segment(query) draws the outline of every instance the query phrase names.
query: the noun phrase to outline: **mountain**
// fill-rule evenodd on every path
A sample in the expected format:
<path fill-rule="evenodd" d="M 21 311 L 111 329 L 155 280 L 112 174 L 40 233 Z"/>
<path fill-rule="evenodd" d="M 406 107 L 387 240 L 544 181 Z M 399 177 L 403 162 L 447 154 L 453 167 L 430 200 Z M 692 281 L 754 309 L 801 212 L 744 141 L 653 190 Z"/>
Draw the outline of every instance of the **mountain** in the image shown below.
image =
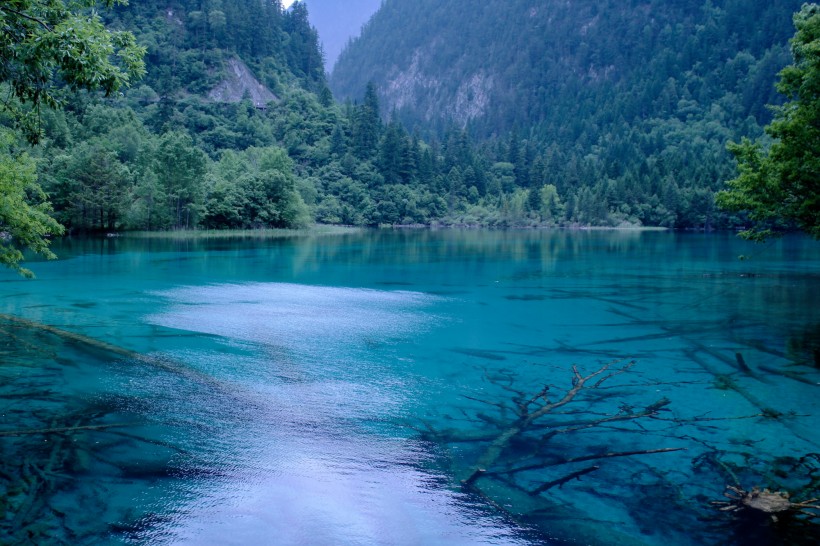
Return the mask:
<path fill-rule="evenodd" d="M 357 225 L 464 223 L 488 225 L 542 224 L 540 214 L 506 206 L 507 198 L 488 173 L 494 159 L 462 136 L 443 142 L 424 142 L 396 122 L 385 123 L 374 90 L 359 105 L 335 103 L 327 86 L 317 31 L 310 25 L 306 4 L 297 3 L 285 9 L 279 0 L 144 0 L 100 12 L 109 28 L 133 32 L 146 50 L 146 77 L 112 97 L 60 88 L 64 108 L 31 113 L 42 131 L 41 145 L 31 151 L 37 158 L 37 178 L 52 203 L 54 216 L 72 233 L 94 231 L 298 227 L 314 223 Z M 0 116 L 0 128 L 4 135 L 15 130 Z M 551 225 L 564 220 L 550 217 Z M 8 154 L 0 149 L 0 162 Z"/>
<path fill-rule="evenodd" d="M 144 0 L 103 12 L 108 27 L 132 31 L 147 50 L 145 78 L 114 98 L 62 89 L 64 108 L 35 115 L 44 135 L 36 150 L 38 180 L 52 201 L 56 218 L 72 232 L 141 229 L 294 227 L 308 224 L 521 226 L 646 225 L 685 229 L 729 228 L 744 224 L 744 217 L 717 210 L 713 194 L 737 173 L 725 143 L 744 136 L 759 137 L 770 115 L 764 104 L 779 100 L 772 87 L 779 69 L 789 63 L 790 14 L 799 2 L 765 3 L 759 0 L 585 0 L 541 2 L 518 0 L 386 1 L 341 56 L 330 82 L 343 103 L 334 102 L 323 66 L 318 33 L 310 23 L 307 5 L 299 2 L 284 10 L 279 0 Z"/>
<path fill-rule="evenodd" d="M 448 139 L 448 133 L 463 130 L 490 151 L 491 167 L 508 195 L 515 187 L 528 191 L 530 211 L 543 205 L 547 195 L 538 193 L 548 185 L 561 199 L 565 221 L 584 223 L 664 225 L 677 228 L 727 226 L 725 216 L 715 206 L 714 195 L 736 171 L 726 143 L 746 137 L 757 139 L 772 116 L 766 105 L 782 102 L 774 87 L 779 70 L 791 62 L 788 40 L 794 32 L 791 15 L 801 7 L 802 0 L 492 0 L 386 0 L 361 33 L 342 53 L 328 82 L 337 98 L 357 100 L 371 81 L 384 112 L 422 136 Z"/>
<path fill-rule="evenodd" d="M 325 57 L 325 64 L 327 71 L 331 71 L 341 51 L 350 40 L 359 35 L 362 27 L 381 4 L 381 0 L 347 0 L 343 3 L 336 0 L 306 0 L 310 22 L 318 32 Z"/>
<path fill-rule="evenodd" d="M 360 97 L 367 82 L 374 82 L 386 111 L 394 110 L 404 122 L 440 130 L 452 122 L 482 136 L 535 128 L 549 141 L 562 136 L 578 136 L 584 123 L 607 124 L 622 117 L 630 124 L 649 117 L 688 116 L 693 110 L 704 111 L 730 93 L 739 106 L 728 114 L 741 121 L 750 115 L 760 122 L 769 119 L 764 105 L 777 100 L 772 85 L 777 70 L 787 59 L 784 48 L 793 31 L 790 15 L 800 7 L 802 0 L 765 1 L 761 0 L 491 0 L 414 1 L 388 0 L 340 57 L 330 79 L 331 87 L 339 99 Z M 566 127 L 570 119 L 577 128 Z"/>
<path fill-rule="evenodd" d="M 42 156 L 37 176 L 53 203 L 55 217 L 71 232 L 137 229 L 277 227 L 305 225 L 314 219 L 299 190 L 293 159 L 281 143 L 290 130 L 280 129 L 287 119 L 307 117 L 299 102 L 310 96 L 317 112 L 332 106 L 316 31 L 310 26 L 305 8 L 283 9 L 280 0 L 143 0 L 100 12 L 109 28 L 131 31 L 145 48 L 146 76 L 114 98 L 65 91 L 65 109 L 45 112 L 42 117 L 43 145 L 35 151 Z M 317 94 L 325 95 L 324 106 L 318 103 Z"/>
<path fill-rule="evenodd" d="M 113 26 L 132 30 L 140 43 L 147 47 L 148 74 L 143 83 L 155 89 L 160 95 L 171 96 L 180 92 L 199 94 L 215 87 L 223 77 L 234 78 L 254 76 L 274 94 L 280 91 L 279 87 L 295 81 L 308 89 L 319 90 L 325 86 L 325 75 L 318 44 L 318 36 L 308 21 L 306 10 L 298 4 L 289 10 L 284 10 L 279 0 L 142 0 L 104 14 Z M 237 58 L 250 69 L 247 76 L 241 74 L 245 70 L 230 61 Z"/>

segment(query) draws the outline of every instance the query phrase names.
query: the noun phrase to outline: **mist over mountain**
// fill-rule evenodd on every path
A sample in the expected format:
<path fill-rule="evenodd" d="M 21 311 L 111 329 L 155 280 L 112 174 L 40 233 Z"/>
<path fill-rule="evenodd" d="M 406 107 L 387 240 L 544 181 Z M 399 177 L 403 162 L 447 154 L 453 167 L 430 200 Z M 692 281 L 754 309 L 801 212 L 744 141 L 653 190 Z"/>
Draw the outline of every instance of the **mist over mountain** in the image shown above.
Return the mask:
<path fill-rule="evenodd" d="M 328 72 L 332 71 L 334 64 L 345 45 L 353 38 L 358 36 L 362 27 L 381 4 L 381 0 L 347 0 L 343 2 L 336 0 L 308 0 L 304 2 L 308 8 L 310 22 L 318 32 L 325 58 L 325 65 Z"/>

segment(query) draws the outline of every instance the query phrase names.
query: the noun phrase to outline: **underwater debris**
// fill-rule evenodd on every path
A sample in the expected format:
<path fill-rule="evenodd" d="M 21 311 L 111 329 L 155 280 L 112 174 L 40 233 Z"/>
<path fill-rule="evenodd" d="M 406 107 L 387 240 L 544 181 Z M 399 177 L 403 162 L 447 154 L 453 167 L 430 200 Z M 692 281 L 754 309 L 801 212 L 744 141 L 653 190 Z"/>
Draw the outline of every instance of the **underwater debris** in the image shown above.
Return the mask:
<path fill-rule="evenodd" d="M 657 437 L 649 439 L 651 432 L 677 424 L 677 418 L 670 410 L 671 401 L 661 393 L 654 398 L 655 389 L 647 391 L 646 384 L 632 376 L 635 360 L 615 359 L 586 371 L 577 366 L 555 366 L 555 371 L 569 372 L 566 385 L 532 384 L 530 379 L 522 380 L 517 369 L 484 369 L 484 381 L 491 387 L 460 395 L 473 403 L 463 409 L 463 416 L 447 420 L 446 429 L 423 420 L 419 426 L 410 425 L 425 440 L 440 446 L 456 488 L 538 533 L 545 532 L 553 540 L 599 545 L 608 544 L 647 546 L 644 538 L 615 530 L 610 522 L 584 513 L 578 506 L 567 504 L 565 495 L 595 489 L 595 495 L 606 494 L 596 488 L 607 483 L 624 467 L 651 468 L 647 459 L 688 449 L 681 445 L 659 446 Z M 614 488 L 620 492 L 640 490 L 641 486 L 629 479 Z M 632 499 L 634 494 L 627 492 L 623 498 Z M 580 527 L 576 524 L 580 517 L 585 523 Z"/>
<path fill-rule="evenodd" d="M 634 360 L 610 371 L 619 361 L 613 361 L 602 366 L 597 370 L 585 376 L 573 365 L 572 370 L 572 387 L 557 399 L 550 400 L 548 385 L 532 397 L 518 396 L 513 399 L 517 416 L 506 426 L 501 429 L 466 475 L 461 481 L 466 486 L 472 486 L 476 480 L 487 475 L 489 470 L 498 463 L 503 453 L 515 439 L 529 432 L 537 431 L 540 436 L 538 443 L 542 444 L 558 434 L 569 433 L 619 421 L 627 421 L 656 416 L 670 401 L 664 398 L 638 411 L 631 410 L 627 412 L 622 409 L 615 414 L 601 417 L 580 423 L 555 423 L 546 434 L 541 434 L 540 419 L 570 403 L 583 391 L 590 389 L 596 389 L 610 379 L 627 372 L 635 365 Z M 520 468 L 512 468 L 508 465 L 498 473 L 513 474 L 518 472 L 562 464 L 567 461 L 540 461 L 535 464 Z M 562 479 L 538 487 L 535 491 L 540 493 L 559 483 L 563 483 L 579 476 L 570 475 L 566 480 Z M 582 458 L 588 460 L 611 457 L 610 452 Z M 671 451 L 677 448 L 666 450 L 650 450 L 632 453 L 634 455 Z"/>
<path fill-rule="evenodd" d="M 820 505 L 816 504 L 817 498 L 810 499 L 802 502 L 791 502 L 789 493 L 784 491 L 772 491 L 767 488 L 754 487 L 750 492 L 739 487 L 728 485 L 723 495 L 730 501 L 713 501 L 712 505 L 719 506 L 721 511 L 732 512 L 742 512 L 750 515 L 769 516 L 773 522 L 777 522 L 780 516 L 787 514 L 801 514 L 813 518 L 820 517 L 820 513 L 815 513 L 808 510 L 820 510 Z"/>
<path fill-rule="evenodd" d="M 789 414 L 757 408 L 755 413 L 725 416 L 708 413 L 693 415 L 671 410 L 666 391 L 634 370 L 635 361 L 617 359 L 585 371 L 576 366 L 550 366 L 551 374 L 568 372 L 567 384 L 532 383 L 532 377 L 513 368 L 483 369 L 486 387 L 461 394 L 469 403 L 462 408 L 463 417 L 453 416 L 441 427 L 429 421 L 413 428 L 425 439 L 439 446 L 456 488 L 512 519 L 559 540 L 576 541 L 577 526 L 569 523 L 573 518 L 584 517 L 585 543 L 599 545 L 614 543 L 608 518 L 585 511 L 588 498 L 629 514 L 637 526 L 655 535 L 659 520 L 664 522 L 664 536 L 691 537 L 693 521 L 710 522 L 707 528 L 697 529 L 702 544 L 726 544 L 727 533 L 738 534 L 737 546 L 750 546 L 746 539 L 759 532 L 776 537 L 799 537 L 783 545 L 815 544 L 814 520 L 797 510 L 815 511 L 814 501 L 795 502 L 781 496 L 771 499 L 773 505 L 781 501 L 788 511 L 772 513 L 783 521 L 773 522 L 768 513 L 764 518 L 745 517 L 740 512 L 752 512 L 735 492 L 733 502 L 719 505 L 727 510 L 719 512 L 709 503 L 719 494 L 723 483 L 730 483 L 738 489 L 751 478 L 743 450 L 751 440 L 743 437 L 738 452 L 725 427 L 714 426 L 716 422 L 760 419 L 765 416 L 789 424 Z M 779 463 L 788 478 L 797 479 L 815 459 L 811 455 L 799 460 L 793 457 Z M 705 480 L 679 480 L 688 459 L 695 472 L 709 472 Z M 646 544 L 644 530 L 641 535 L 619 534 L 618 544 Z M 801 501 L 817 494 L 790 481 L 787 487 Z M 661 490 L 666 490 L 675 509 L 661 508 Z M 714 438 L 693 436 L 693 430 L 717 434 Z M 694 448 L 693 460 L 683 454 Z M 731 385 L 733 377 L 722 375 Z"/>

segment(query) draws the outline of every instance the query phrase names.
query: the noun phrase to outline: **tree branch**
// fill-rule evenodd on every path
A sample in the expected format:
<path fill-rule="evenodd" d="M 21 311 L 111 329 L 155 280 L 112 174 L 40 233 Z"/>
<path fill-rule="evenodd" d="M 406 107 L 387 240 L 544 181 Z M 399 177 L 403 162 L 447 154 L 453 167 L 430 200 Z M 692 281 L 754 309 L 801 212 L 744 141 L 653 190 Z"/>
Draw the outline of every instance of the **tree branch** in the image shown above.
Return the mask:
<path fill-rule="evenodd" d="M 600 466 L 592 466 L 569 474 L 561 478 L 545 483 L 533 490 L 528 492 L 531 496 L 537 495 L 555 486 L 561 486 L 565 483 L 574 479 L 578 479 L 582 476 L 598 470 Z"/>
<path fill-rule="evenodd" d="M 12 9 L 6 6 L 0 6 L 0 11 L 2 11 L 16 15 L 20 17 L 31 21 L 37 23 L 43 27 L 49 32 L 53 32 L 53 30 L 47 23 L 40 19 L 26 14 L 22 12 Z"/>
<path fill-rule="evenodd" d="M 535 464 L 515 468 L 504 471 L 496 472 L 499 474 L 512 474 L 532 470 L 536 470 L 548 467 L 600 459 L 623 457 L 641 455 L 673 452 L 685 450 L 688 448 L 661 448 L 661 449 L 614 452 L 570 458 L 548 463 Z"/>
<path fill-rule="evenodd" d="M 499 435 L 495 439 L 487 448 L 462 483 L 470 484 L 496 462 L 503 451 L 512 439 L 528 428 L 537 419 L 547 414 L 555 409 L 569 404 L 585 386 L 589 381 L 608 371 L 617 360 L 605 364 L 596 371 L 584 377 L 576 366 L 572 366 L 572 388 L 568 390 L 560 400 L 544 405 L 537 410 L 520 418 Z M 608 379 L 612 374 L 603 379 Z M 595 384 L 600 385 L 600 381 Z M 628 368 L 631 364 L 624 367 Z"/>

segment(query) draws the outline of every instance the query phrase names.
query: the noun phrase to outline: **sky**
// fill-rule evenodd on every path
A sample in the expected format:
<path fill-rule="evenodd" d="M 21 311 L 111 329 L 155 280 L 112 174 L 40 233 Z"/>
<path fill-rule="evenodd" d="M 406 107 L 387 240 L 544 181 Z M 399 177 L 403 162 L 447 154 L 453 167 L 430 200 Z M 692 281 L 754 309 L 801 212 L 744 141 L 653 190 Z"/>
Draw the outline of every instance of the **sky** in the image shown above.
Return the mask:
<path fill-rule="evenodd" d="M 295 1 L 293 0 L 283 0 L 283 2 L 282 3 L 285 8 L 287 8 Z"/>

